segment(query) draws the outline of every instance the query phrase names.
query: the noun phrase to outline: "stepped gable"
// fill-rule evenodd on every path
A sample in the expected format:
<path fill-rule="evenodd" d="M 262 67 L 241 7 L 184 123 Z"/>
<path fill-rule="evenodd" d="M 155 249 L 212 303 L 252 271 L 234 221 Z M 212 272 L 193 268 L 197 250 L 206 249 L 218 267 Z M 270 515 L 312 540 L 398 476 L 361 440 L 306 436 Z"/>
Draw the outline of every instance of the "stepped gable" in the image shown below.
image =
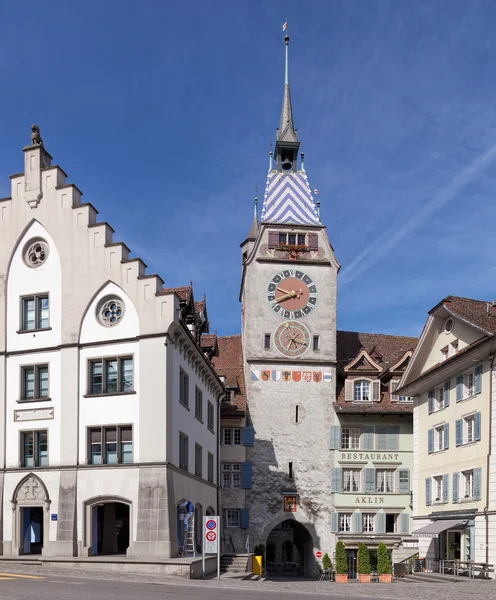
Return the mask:
<path fill-rule="evenodd" d="M 247 406 L 246 390 L 245 386 L 243 364 L 242 342 L 241 335 L 237 335 L 217 337 L 217 355 L 212 357 L 212 362 L 219 377 L 224 377 L 224 387 L 234 390 L 234 398 L 229 402 L 223 403 L 221 407 L 222 412 L 236 410 L 246 412 Z"/>

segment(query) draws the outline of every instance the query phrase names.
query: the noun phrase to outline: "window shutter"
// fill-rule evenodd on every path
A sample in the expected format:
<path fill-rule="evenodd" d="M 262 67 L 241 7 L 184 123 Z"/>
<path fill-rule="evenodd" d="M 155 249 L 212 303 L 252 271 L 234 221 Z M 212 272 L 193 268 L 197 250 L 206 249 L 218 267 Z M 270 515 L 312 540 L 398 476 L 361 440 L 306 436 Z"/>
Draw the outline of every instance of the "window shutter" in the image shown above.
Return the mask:
<path fill-rule="evenodd" d="M 408 513 L 401 513 L 399 516 L 399 533 L 404 534 L 409 534 L 410 517 Z"/>
<path fill-rule="evenodd" d="M 474 437 L 475 441 L 480 441 L 481 437 L 481 414 L 482 413 L 478 412 L 474 414 Z"/>
<path fill-rule="evenodd" d="M 339 513 L 337 512 L 332 512 L 331 515 L 331 532 L 334 533 L 338 533 L 339 529 Z"/>
<path fill-rule="evenodd" d="M 376 434 L 376 450 L 386 450 L 387 448 L 388 428 L 383 426 L 377 426 L 375 430 Z"/>
<path fill-rule="evenodd" d="M 435 392 L 434 390 L 430 390 L 428 394 L 428 410 L 429 414 L 430 414 L 434 412 L 434 404 Z"/>
<path fill-rule="evenodd" d="M 362 426 L 362 437 L 361 441 L 362 445 L 362 450 L 374 450 L 374 426 Z"/>
<path fill-rule="evenodd" d="M 400 473 L 406 474 L 406 476 L 402 482 L 400 478 L 399 487 L 399 493 L 409 493 L 410 491 L 410 473 L 409 469 L 401 469 Z"/>
<path fill-rule="evenodd" d="M 345 401 L 353 401 L 354 397 L 354 384 L 353 380 L 346 380 L 345 383 Z"/>
<path fill-rule="evenodd" d="M 453 473 L 452 492 L 452 502 L 454 503 L 458 503 L 459 499 L 459 475 L 458 471 Z"/>
<path fill-rule="evenodd" d="M 241 487 L 244 489 L 252 489 L 252 463 L 248 462 L 241 463 Z"/>
<path fill-rule="evenodd" d="M 364 488 L 364 493 L 373 493 L 376 491 L 375 476 L 375 469 L 367 468 L 365 469 Z"/>
<path fill-rule="evenodd" d="M 449 474 L 445 474 L 441 477 L 443 478 L 442 483 L 442 502 L 444 503 L 448 503 L 449 497 Z"/>
<path fill-rule="evenodd" d="M 444 426 L 444 449 L 448 449 L 449 447 L 449 425 L 447 422 Z"/>
<path fill-rule="evenodd" d="M 444 390 L 443 403 L 444 407 L 448 407 L 449 406 L 450 398 L 450 381 L 446 381 L 444 385 Z"/>
<path fill-rule="evenodd" d="M 475 559 L 475 526 L 471 526 L 473 527 L 470 527 L 470 561 L 474 561 Z"/>
<path fill-rule="evenodd" d="M 473 500 L 480 500 L 481 498 L 482 475 L 482 468 L 477 468 L 473 470 Z"/>
<path fill-rule="evenodd" d="M 398 395 L 394 394 L 395 390 L 398 388 L 399 380 L 394 380 L 393 378 L 390 382 L 390 389 L 391 401 L 395 402 L 399 399 Z"/>
<path fill-rule="evenodd" d="M 375 516 L 375 533 L 386 533 L 386 515 L 381 511 L 379 511 Z"/>
<path fill-rule="evenodd" d="M 308 249 L 313 251 L 318 250 L 318 234 L 316 233 L 308 233 L 307 236 L 308 245 Z"/>
<path fill-rule="evenodd" d="M 373 381 L 372 382 L 372 401 L 375 402 L 379 402 L 380 400 L 380 393 L 381 389 L 380 388 L 381 384 L 380 380 L 375 380 Z"/>
<path fill-rule="evenodd" d="M 478 366 L 475 370 L 474 384 L 475 390 L 475 394 L 480 394 L 481 392 L 482 380 L 482 366 Z"/>
<path fill-rule="evenodd" d="M 354 533 L 362 533 L 362 513 L 359 511 L 355 511 L 352 516 L 352 528 Z"/>
<path fill-rule="evenodd" d="M 248 529 L 249 527 L 249 510 L 246 508 L 241 508 L 240 511 L 240 528 L 244 529 Z"/>
<path fill-rule="evenodd" d="M 252 447 L 254 444 L 254 430 L 253 426 L 250 426 L 242 428 L 241 433 L 241 438 L 242 444 L 243 446 Z"/>
<path fill-rule="evenodd" d="M 463 398 L 463 375 L 461 375 L 456 377 L 456 401 L 458 402 L 462 400 Z"/>
<path fill-rule="evenodd" d="M 463 426 L 462 419 L 459 419 L 455 421 L 455 429 L 456 445 L 457 447 L 462 445 L 463 441 Z"/>
<path fill-rule="evenodd" d="M 341 447 L 341 427 L 333 425 L 330 428 L 330 434 L 329 449 L 334 450 L 339 450 Z"/>
<path fill-rule="evenodd" d="M 427 506 L 432 504 L 432 481 L 430 477 L 429 477 L 425 479 L 425 502 Z"/>
<path fill-rule="evenodd" d="M 272 248 L 276 248 L 279 244 L 279 235 L 278 231 L 269 231 L 268 234 L 268 243 L 269 249 Z"/>
<path fill-rule="evenodd" d="M 332 468 L 331 473 L 331 493 L 340 493 L 342 490 L 342 468 Z"/>
<path fill-rule="evenodd" d="M 432 429 L 428 430 L 428 452 L 429 454 L 433 453 L 434 449 L 434 431 L 435 430 Z"/>
<path fill-rule="evenodd" d="M 391 426 L 393 427 L 388 427 L 387 435 L 386 450 L 399 450 L 399 426 Z"/>

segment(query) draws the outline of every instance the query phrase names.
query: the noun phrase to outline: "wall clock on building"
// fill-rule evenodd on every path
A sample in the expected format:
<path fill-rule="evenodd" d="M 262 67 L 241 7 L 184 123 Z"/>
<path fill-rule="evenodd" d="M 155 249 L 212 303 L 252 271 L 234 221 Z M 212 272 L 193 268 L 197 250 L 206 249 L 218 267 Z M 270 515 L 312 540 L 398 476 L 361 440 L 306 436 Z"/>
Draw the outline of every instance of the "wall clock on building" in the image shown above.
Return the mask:
<path fill-rule="evenodd" d="M 274 336 L 275 345 L 278 351 L 285 356 L 293 358 L 302 356 L 308 350 L 311 338 L 309 330 L 303 323 L 296 321 L 285 321 L 279 325 L 275 331 Z"/>
<path fill-rule="evenodd" d="M 317 288 L 314 281 L 305 273 L 301 271 L 292 269 L 288 269 L 275 274 L 270 281 L 268 287 L 267 295 L 270 307 L 283 318 L 296 319 L 301 318 L 309 314 L 315 307 L 317 300 Z"/>

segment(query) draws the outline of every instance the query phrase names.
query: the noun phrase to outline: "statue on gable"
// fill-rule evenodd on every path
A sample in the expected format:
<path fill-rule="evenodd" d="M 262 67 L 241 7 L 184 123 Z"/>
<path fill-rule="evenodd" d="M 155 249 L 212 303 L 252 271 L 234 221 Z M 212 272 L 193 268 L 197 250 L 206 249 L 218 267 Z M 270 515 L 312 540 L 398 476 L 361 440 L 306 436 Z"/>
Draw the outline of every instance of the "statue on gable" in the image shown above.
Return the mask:
<path fill-rule="evenodd" d="M 31 145 L 35 146 L 39 146 L 43 147 L 43 142 L 40 134 L 40 130 L 38 126 L 34 124 L 31 127 Z"/>

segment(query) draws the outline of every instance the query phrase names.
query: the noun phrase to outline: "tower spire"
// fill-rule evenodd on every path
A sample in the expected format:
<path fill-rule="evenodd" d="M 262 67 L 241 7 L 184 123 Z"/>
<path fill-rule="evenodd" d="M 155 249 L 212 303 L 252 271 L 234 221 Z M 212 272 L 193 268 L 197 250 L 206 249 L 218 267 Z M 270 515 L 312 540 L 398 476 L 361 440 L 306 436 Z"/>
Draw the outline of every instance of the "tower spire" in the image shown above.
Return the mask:
<path fill-rule="evenodd" d="M 298 141 L 297 135 L 294 126 L 291 99 L 289 81 L 289 35 L 286 33 L 284 40 L 285 46 L 285 79 L 282 105 L 279 129 L 278 129 L 276 137 L 277 142 L 292 142 L 294 143 Z"/>

